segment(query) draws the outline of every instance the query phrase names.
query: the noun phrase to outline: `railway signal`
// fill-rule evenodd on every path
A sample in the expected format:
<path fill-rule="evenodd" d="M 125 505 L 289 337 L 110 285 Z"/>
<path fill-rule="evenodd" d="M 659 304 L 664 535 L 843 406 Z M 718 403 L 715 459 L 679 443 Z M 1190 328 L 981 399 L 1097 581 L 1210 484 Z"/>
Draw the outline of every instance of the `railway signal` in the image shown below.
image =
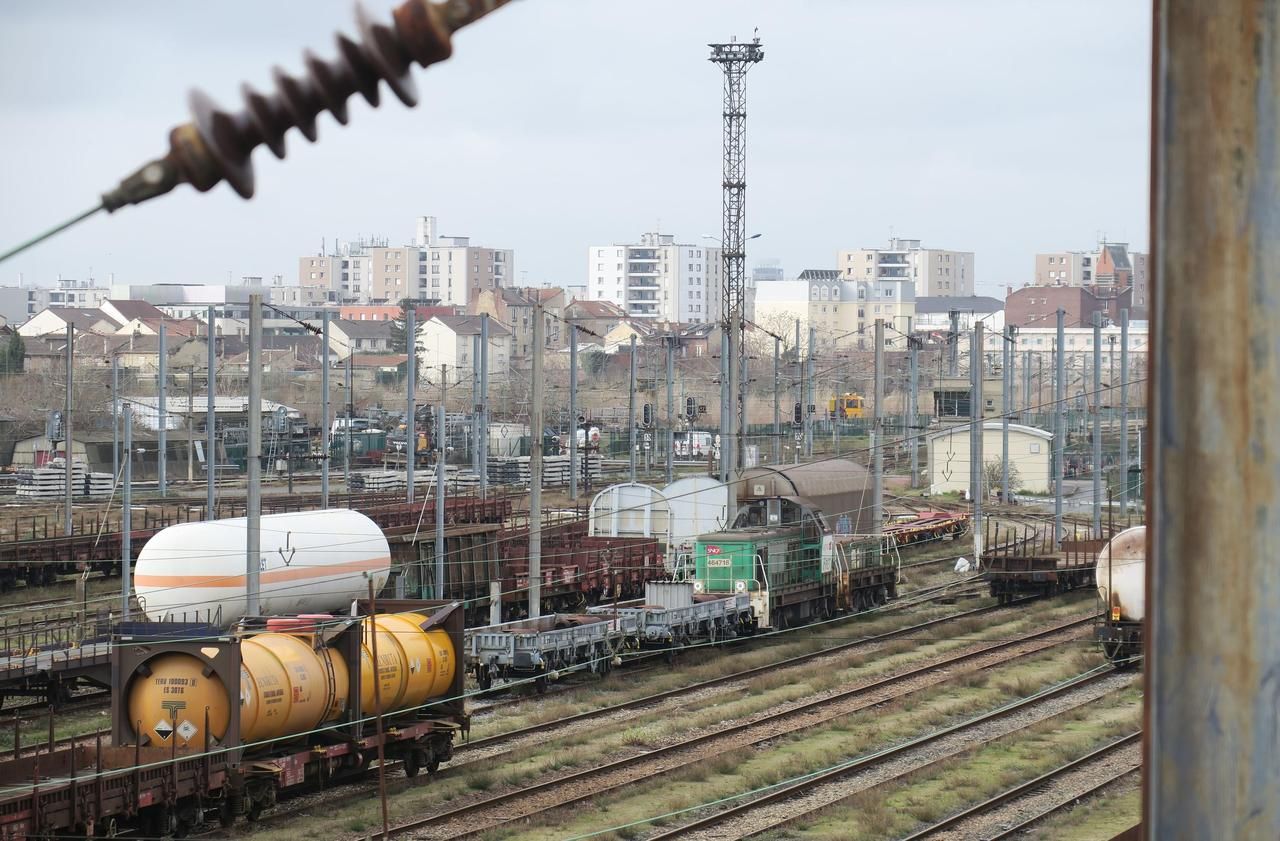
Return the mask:
<path fill-rule="evenodd" d="M 803 405 L 799 402 L 795 402 L 793 409 L 793 425 L 798 426 L 803 425 Z"/>

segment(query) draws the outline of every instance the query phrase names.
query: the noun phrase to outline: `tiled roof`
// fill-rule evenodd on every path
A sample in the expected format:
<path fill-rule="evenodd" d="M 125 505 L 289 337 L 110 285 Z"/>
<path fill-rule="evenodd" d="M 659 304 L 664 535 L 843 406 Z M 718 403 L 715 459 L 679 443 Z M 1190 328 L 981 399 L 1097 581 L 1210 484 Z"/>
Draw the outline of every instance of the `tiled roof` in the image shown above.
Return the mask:
<path fill-rule="evenodd" d="M 450 328 L 453 332 L 459 335 L 479 335 L 481 331 L 481 316 L 440 315 L 433 316 L 432 321 L 439 322 Z M 490 318 L 488 330 L 491 337 L 498 337 L 510 335 L 510 331 L 494 318 Z"/>

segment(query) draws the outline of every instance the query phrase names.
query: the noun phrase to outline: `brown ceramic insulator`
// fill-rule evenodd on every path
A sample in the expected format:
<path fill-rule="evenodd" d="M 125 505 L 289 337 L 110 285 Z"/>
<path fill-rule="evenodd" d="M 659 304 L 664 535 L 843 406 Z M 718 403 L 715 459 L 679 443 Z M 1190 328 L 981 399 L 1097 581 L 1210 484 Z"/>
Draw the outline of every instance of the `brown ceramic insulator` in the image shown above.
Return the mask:
<path fill-rule="evenodd" d="M 311 142 L 316 140 L 316 118 L 328 110 L 341 125 L 348 121 L 347 99 L 358 93 L 373 106 L 379 105 L 379 83 L 384 81 L 400 101 L 411 107 L 418 101 L 410 72 L 412 65 L 426 66 L 450 57 L 452 33 L 509 2 L 505 0 L 447 0 L 441 3 L 409 0 L 393 10 L 391 23 L 373 22 L 361 7 L 357 6 L 358 39 L 337 35 L 337 56 L 326 61 L 307 51 L 304 57 L 305 73 L 295 77 L 276 67 L 273 73 L 275 91 L 264 94 L 247 85 L 242 87 L 243 106 L 239 111 L 225 109 L 199 90 L 191 92 L 192 122 L 176 127 L 170 134 L 170 149 L 164 158 L 149 163 L 101 198 L 108 212 L 159 195 L 185 181 L 203 193 L 225 179 L 241 197 L 250 198 L 255 190 L 251 154 L 258 145 L 265 145 L 280 159 L 286 154 L 284 135 L 293 127 Z"/>

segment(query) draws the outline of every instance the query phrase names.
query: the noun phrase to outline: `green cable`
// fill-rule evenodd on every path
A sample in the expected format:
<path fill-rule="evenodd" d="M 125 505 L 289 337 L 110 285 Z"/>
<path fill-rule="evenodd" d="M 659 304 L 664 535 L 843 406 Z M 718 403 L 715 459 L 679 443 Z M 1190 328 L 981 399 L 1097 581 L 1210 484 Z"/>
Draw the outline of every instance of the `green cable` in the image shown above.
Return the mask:
<path fill-rule="evenodd" d="M 94 207 L 24 242 L 0 255 L 0 263 L 80 222 L 103 209 L 103 205 L 100 203 Z"/>

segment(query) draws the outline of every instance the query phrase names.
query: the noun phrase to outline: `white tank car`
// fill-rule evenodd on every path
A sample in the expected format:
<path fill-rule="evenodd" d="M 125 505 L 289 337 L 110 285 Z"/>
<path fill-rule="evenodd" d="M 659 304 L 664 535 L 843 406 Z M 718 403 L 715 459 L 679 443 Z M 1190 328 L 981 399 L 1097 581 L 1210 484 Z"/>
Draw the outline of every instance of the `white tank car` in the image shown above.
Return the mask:
<path fill-rule="evenodd" d="M 1123 531 L 1112 538 L 1099 554 L 1096 569 L 1096 579 L 1099 594 L 1106 606 L 1109 617 L 1113 608 L 1120 607 L 1120 621 L 1135 622 L 1144 620 L 1145 602 L 1145 526 L 1138 526 Z"/>
<path fill-rule="evenodd" d="M 261 518 L 260 611 L 262 615 L 321 613 L 346 608 L 352 600 L 368 596 L 367 574 L 373 577 L 375 591 L 382 588 L 390 574 L 390 547 L 380 527 L 363 514 L 346 508 L 266 515 Z M 228 628 L 246 614 L 246 518 L 230 519 L 176 525 L 163 529 L 146 542 L 135 565 L 133 585 L 140 604 L 150 620 L 205 621 Z"/>

